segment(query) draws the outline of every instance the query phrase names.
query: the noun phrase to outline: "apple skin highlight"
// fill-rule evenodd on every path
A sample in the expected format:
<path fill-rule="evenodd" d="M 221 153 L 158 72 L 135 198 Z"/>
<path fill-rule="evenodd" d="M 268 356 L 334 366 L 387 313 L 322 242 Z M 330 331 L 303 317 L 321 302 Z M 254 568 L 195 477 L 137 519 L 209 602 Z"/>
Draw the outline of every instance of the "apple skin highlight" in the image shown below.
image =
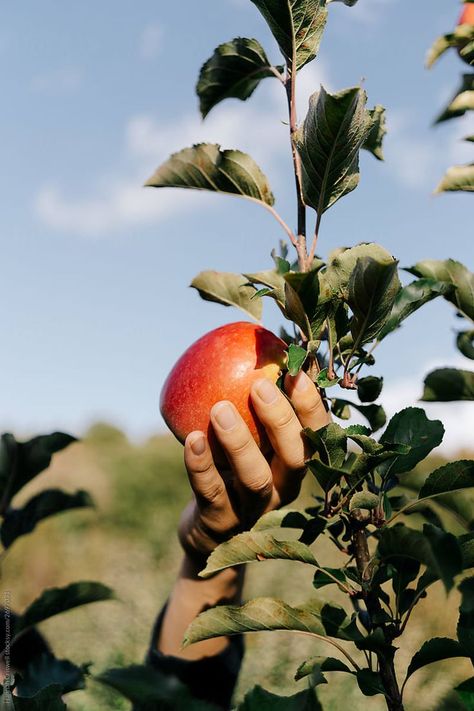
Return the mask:
<path fill-rule="evenodd" d="M 204 335 L 188 348 L 173 367 L 164 384 L 160 399 L 160 411 L 167 425 L 179 441 L 183 443 L 190 432 L 200 430 L 207 434 L 213 451 L 218 455 L 218 449 L 208 414 L 215 403 L 222 400 L 229 400 L 234 404 L 261 450 L 265 451 L 270 447 L 263 428 L 255 416 L 250 400 L 250 390 L 252 383 L 261 378 L 267 378 L 276 382 L 286 364 L 287 356 L 287 344 L 271 332 L 259 325 L 246 322 L 236 322 L 218 328 Z"/>

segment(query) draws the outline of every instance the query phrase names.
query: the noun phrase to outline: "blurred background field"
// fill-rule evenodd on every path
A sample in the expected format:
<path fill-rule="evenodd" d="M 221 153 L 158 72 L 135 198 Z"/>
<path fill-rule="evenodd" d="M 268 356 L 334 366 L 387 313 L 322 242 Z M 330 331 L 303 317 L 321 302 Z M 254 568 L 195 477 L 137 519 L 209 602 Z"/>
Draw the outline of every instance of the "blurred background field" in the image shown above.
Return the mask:
<path fill-rule="evenodd" d="M 60 658 L 67 657 L 77 663 L 92 662 L 91 673 L 97 673 L 107 667 L 141 662 L 146 651 L 152 624 L 172 585 L 180 561 L 180 552 L 175 533 L 180 513 L 190 494 L 182 463 L 181 446 L 167 435 L 157 436 L 140 445 L 130 443 L 122 432 L 104 423 L 91 428 L 83 440 L 55 457 L 53 466 L 34 481 L 22 494 L 22 501 L 45 486 L 60 486 L 70 490 L 85 488 L 91 492 L 97 505 L 95 510 L 71 512 L 43 522 L 33 534 L 18 540 L 3 563 L 2 587 L 11 591 L 13 609 L 20 611 L 46 587 L 61 585 L 80 579 L 102 581 L 115 589 L 118 601 L 90 605 L 62 615 L 42 625 L 41 629 Z M 305 682 L 294 683 L 293 676 L 299 664 L 309 656 L 333 653 L 326 644 L 305 636 L 285 633 L 247 635 L 247 652 L 237 691 L 238 699 L 257 682 L 271 690 L 290 693 L 302 688 Z M 448 695 L 451 688 L 470 675 L 470 663 L 457 659 L 432 666 L 417 673 L 407 685 L 407 711 L 457 711 L 457 701 Z M 415 611 L 414 621 L 402 639 L 403 652 L 397 655 L 401 671 L 427 636 L 455 636 L 456 614 L 455 592 L 447 598 L 438 584 Z M 271 594 L 292 603 L 302 602 L 312 595 L 311 568 L 296 563 L 266 562 L 249 566 L 246 597 Z M 380 696 L 362 699 L 354 683 L 343 675 L 333 674 L 328 685 L 318 689 L 325 711 L 334 711 L 351 707 L 377 711 L 385 706 Z M 102 711 L 106 709 L 128 709 L 126 702 L 91 680 L 86 691 L 75 692 L 68 697 L 68 707 L 75 711 Z M 335 549 L 324 539 L 314 544 L 318 559 L 324 565 L 334 564 Z M 306 505 L 316 485 L 308 478 L 299 504 Z M 341 594 L 329 587 L 317 593 L 344 604 Z M 423 467 L 426 472 L 441 464 L 440 458 L 432 457 Z M 412 515 L 408 525 L 417 526 L 417 517 Z M 472 453 L 460 452 L 459 458 L 473 457 Z"/>

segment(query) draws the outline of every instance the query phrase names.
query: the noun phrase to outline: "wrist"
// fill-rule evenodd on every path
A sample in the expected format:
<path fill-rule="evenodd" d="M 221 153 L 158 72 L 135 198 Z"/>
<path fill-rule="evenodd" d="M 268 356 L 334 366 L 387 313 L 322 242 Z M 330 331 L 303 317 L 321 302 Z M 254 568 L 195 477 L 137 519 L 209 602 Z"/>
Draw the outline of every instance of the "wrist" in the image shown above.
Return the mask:
<path fill-rule="evenodd" d="M 186 585 L 192 585 L 193 591 L 199 598 L 204 610 L 207 606 L 212 607 L 218 604 L 240 604 L 243 583 L 245 575 L 245 566 L 230 567 L 216 573 L 209 577 L 203 578 L 199 575 L 205 566 L 205 562 L 199 557 L 185 553 L 181 566 L 179 577 Z"/>

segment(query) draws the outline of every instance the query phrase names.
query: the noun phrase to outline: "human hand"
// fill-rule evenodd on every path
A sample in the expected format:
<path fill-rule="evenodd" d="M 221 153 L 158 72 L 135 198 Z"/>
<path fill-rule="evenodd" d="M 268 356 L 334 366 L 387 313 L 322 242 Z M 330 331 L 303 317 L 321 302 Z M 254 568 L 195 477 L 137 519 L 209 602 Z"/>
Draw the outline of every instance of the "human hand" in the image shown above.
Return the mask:
<path fill-rule="evenodd" d="M 285 390 L 288 400 L 270 380 L 264 379 L 254 382 L 251 392 L 251 399 L 257 416 L 264 426 L 273 449 L 271 456 L 266 458 L 259 449 L 244 422 L 233 405 L 226 401 L 216 403 L 211 410 L 211 422 L 217 438 L 227 457 L 231 469 L 216 466 L 205 433 L 198 431 L 190 433 L 185 441 L 185 463 L 195 498 L 183 513 L 179 528 L 180 541 L 187 554 L 196 560 L 205 558 L 219 544 L 238 532 L 250 528 L 262 514 L 294 501 L 299 492 L 305 471 L 305 462 L 309 454 L 302 428 L 307 427 L 316 430 L 329 423 L 330 418 L 319 392 L 310 379 L 303 371 L 295 377 L 285 376 Z"/>

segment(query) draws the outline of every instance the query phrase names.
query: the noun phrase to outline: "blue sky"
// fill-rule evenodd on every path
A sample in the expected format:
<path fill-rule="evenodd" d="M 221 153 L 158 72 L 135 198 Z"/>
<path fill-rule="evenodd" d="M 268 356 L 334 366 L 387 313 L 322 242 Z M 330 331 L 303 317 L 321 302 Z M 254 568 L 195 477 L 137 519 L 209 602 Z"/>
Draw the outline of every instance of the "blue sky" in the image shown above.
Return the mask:
<path fill-rule="evenodd" d="M 146 178 L 173 151 L 203 139 L 250 152 L 270 178 L 280 212 L 294 225 L 293 181 L 290 174 L 284 97 L 277 82 L 266 80 L 248 103 L 230 101 L 215 109 L 202 125 L 193 91 L 199 68 L 217 44 L 239 35 L 259 38 L 273 62 L 282 61 L 270 35 L 251 0 L 204 0 L 181 3 L 112 1 L 71 3 L 29 1 L 2 5 L 0 39 L 2 167 L 0 178 L 1 288 L 3 345 L 0 355 L 0 426 L 23 435 L 59 427 L 79 434 L 93 421 L 106 418 L 138 438 L 163 427 L 158 410 L 159 390 L 168 370 L 187 345 L 209 329 L 241 317 L 239 312 L 202 302 L 187 285 L 199 270 L 253 271 L 270 266 L 269 253 L 282 234 L 269 214 L 244 200 L 184 191 L 157 191 L 140 187 Z M 468 195 L 432 196 L 432 191 L 447 165 L 470 160 L 470 147 L 459 140 L 473 129 L 463 120 L 432 129 L 431 121 L 455 89 L 464 67 L 455 55 L 445 57 L 430 73 L 423 68 L 424 54 L 434 38 L 452 27 L 460 8 L 457 0 L 419 0 L 415 3 L 392 0 L 361 0 L 353 9 L 333 2 L 319 60 L 302 71 L 299 104 L 302 118 L 308 97 L 321 84 L 333 91 L 364 82 L 370 105 L 381 103 L 387 107 L 389 122 L 385 164 L 363 155 L 361 186 L 324 216 L 319 250 L 324 257 L 333 247 L 378 240 L 406 265 L 423 258 L 458 258 L 472 267 L 472 205 Z M 446 303 L 432 304 L 381 347 L 375 373 L 385 373 L 388 410 L 413 403 L 420 391 L 422 376 L 430 367 L 459 361 L 453 345 L 454 317 Z M 442 407 L 450 447 L 469 443 L 473 425 L 473 405 Z M 281 318 L 268 304 L 264 323 L 276 330 Z"/>

